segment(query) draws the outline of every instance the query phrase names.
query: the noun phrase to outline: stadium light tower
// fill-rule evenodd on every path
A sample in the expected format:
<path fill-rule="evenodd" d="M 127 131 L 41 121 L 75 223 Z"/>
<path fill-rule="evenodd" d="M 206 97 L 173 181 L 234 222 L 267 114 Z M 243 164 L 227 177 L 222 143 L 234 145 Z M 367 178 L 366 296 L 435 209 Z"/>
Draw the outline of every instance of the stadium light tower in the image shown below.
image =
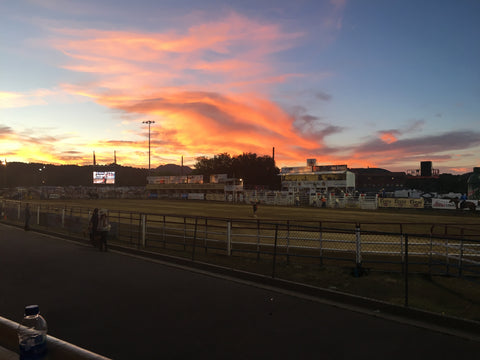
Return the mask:
<path fill-rule="evenodd" d="M 150 143 L 150 128 L 151 124 L 153 124 L 156 122 L 152 120 L 148 120 L 146 121 L 141 121 L 143 122 L 141 123 L 148 124 L 148 128 L 149 134 L 148 138 L 149 140 L 149 173 L 150 171 L 150 164 L 151 164 L 150 160 L 151 156 L 151 153 L 150 148 L 151 150 Z"/>

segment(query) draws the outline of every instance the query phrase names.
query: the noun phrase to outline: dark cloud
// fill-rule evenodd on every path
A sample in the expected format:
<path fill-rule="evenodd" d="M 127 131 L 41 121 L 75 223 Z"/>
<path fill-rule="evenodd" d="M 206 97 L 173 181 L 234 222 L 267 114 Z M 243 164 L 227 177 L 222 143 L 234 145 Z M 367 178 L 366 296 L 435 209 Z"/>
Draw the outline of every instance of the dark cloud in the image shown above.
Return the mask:
<path fill-rule="evenodd" d="M 27 136 L 25 140 L 28 140 L 29 143 L 38 145 L 47 144 L 55 144 L 58 140 L 58 138 L 53 136 L 49 136 L 45 135 L 46 136 Z"/>
<path fill-rule="evenodd" d="M 4 138 L 8 137 L 14 133 L 13 129 L 11 127 L 4 125 L 0 125 L 0 138 Z"/>
<path fill-rule="evenodd" d="M 306 109 L 302 106 L 298 106 L 293 109 L 292 114 L 294 121 L 294 127 L 305 137 L 309 139 L 318 139 L 319 142 L 323 142 L 324 138 L 330 135 L 342 132 L 345 128 L 326 123 L 322 118 L 308 114 Z"/>
<path fill-rule="evenodd" d="M 420 120 L 422 119 L 418 120 L 413 120 L 409 123 L 407 127 L 402 130 L 400 130 L 401 134 L 414 133 L 420 131 L 423 127 L 425 123 L 425 120 Z"/>
<path fill-rule="evenodd" d="M 71 155 L 83 154 L 83 152 L 81 152 L 74 150 L 71 150 L 67 151 L 63 151 L 62 154 Z"/>
<path fill-rule="evenodd" d="M 314 116 L 310 115 L 307 114 L 300 117 L 301 120 L 306 124 L 313 124 L 314 122 L 319 120 L 319 118 Z"/>
<path fill-rule="evenodd" d="M 422 129 L 425 122 L 424 120 L 412 120 L 412 121 L 408 123 L 406 127 L 398 129 L 394 129 L 380 130 L 376 133 L 381 137 L 383 135 L 392 135 L 396 137 L 402 135 L 411 133 L 415 133 L 421 130 Z"/>
<path fill-rule="evenodd" d="M 363 153 L 397 152 L 401 157 L 401 154 L 428 154 L 453 150 L 459 150 L 468 149 L 472 147 L 480 145 L 480 133 L 468 131 L 456 131 L 438 135 L 434 135 L 409 139 L 403 139 L 390 143 L 386 143 L 379 139 L 373 139 L 359 146 L 352 148 L 353 151 Z"/>
<path fill-rule="evenodd" d="M 333 97 L 329 94 L 325 92 L 321 91 L 317 91 L 315 94 L 315 97 L 320 100 L 325 101 L 330 101 L 332 98 Z"/>
<path fill-rule="evenodd" d="M 13 133 L 13 129 L 11 127 L 4 125 L 0 125 L 0 135 L 6 134 L 10 134 Z"/>

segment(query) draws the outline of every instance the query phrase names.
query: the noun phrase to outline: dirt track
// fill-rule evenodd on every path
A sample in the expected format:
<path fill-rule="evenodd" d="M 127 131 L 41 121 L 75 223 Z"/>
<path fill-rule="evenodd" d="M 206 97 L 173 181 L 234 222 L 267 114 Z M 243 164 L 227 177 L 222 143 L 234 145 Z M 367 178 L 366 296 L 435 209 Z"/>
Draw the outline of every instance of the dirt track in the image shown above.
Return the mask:
<path fill-rule="evenodd" d="M 380 210 L 341 209 L 302 207 L 287 207 L 259 205 L 257 214 L 261 219 L 300 220 L 360 222 L 377 222 L 388 223 L 392 222 L 415 223 L 471 224 L 478 223 L 480 219 L 480 213 L 473 214 L 466 211 L 432 210 L 416 209 Z M 169 200 L 142 200 L 120 199 L 100 199 L 98 200 L 48 200 L 41 203 L 73 206 L 96 207 L 103 207 L 118 210 L 197 216 L 229 217 L 236 218 L 252 218 L 252 205 L 216 202 Z"/>

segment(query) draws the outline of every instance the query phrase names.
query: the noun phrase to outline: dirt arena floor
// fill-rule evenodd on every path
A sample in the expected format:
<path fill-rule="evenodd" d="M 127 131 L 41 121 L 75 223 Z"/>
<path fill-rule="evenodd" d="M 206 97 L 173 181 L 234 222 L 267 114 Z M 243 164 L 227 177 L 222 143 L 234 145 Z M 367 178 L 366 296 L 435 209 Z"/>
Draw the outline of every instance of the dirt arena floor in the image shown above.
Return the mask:
<path fill-rule="evenodd" d="M 342 209 L 301 207 L 272 206 L 260 204 L 258 207 L 257 216 L 262 219 L 295 220 L 328 221 L 342 222 L 377 223 L 427 223 L 450 224 L 478 224 L 480 220 L 480 213 L 471 213 L 467 211 L 416 209 L 389 209 L 365 210 L 348 208 Z M 170 200 L 147 200 L 141 199 L 137 200 L 125 199 L 101 199 L 97 200 L 48 200 L 41 203 L 74 206 L 78 206 L 90 208 L 101 207 L 115 210 L 134 211 L 148 213 L 195 216 L 204 216 L 230 218 L 252 218 L 253 214 L 252 206 L 245 204 L 235 204 L 219 202 Z"/>

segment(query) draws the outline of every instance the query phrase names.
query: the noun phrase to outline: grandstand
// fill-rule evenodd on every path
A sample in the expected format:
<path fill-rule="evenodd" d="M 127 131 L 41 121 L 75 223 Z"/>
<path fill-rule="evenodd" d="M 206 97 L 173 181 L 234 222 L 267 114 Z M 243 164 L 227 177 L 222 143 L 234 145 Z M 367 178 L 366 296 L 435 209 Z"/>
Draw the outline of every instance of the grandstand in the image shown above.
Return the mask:
<path fill-rule="evenodd" d="M 289 193 L 294 194 L 298 197 L 297 201 L 301 204 L 310 204 L 312 195 L 330 197 L 333 195 L 348 194 L 353 194 L 355 191 L 355 174 L 347 169 L 347 165 L 324 165 L 318 166 L 315 159 L 307 159 L 307 165 L 302 167 L 283 167 L 280 172 L 282 184 L 282 191 L 286 191 Z"/>

